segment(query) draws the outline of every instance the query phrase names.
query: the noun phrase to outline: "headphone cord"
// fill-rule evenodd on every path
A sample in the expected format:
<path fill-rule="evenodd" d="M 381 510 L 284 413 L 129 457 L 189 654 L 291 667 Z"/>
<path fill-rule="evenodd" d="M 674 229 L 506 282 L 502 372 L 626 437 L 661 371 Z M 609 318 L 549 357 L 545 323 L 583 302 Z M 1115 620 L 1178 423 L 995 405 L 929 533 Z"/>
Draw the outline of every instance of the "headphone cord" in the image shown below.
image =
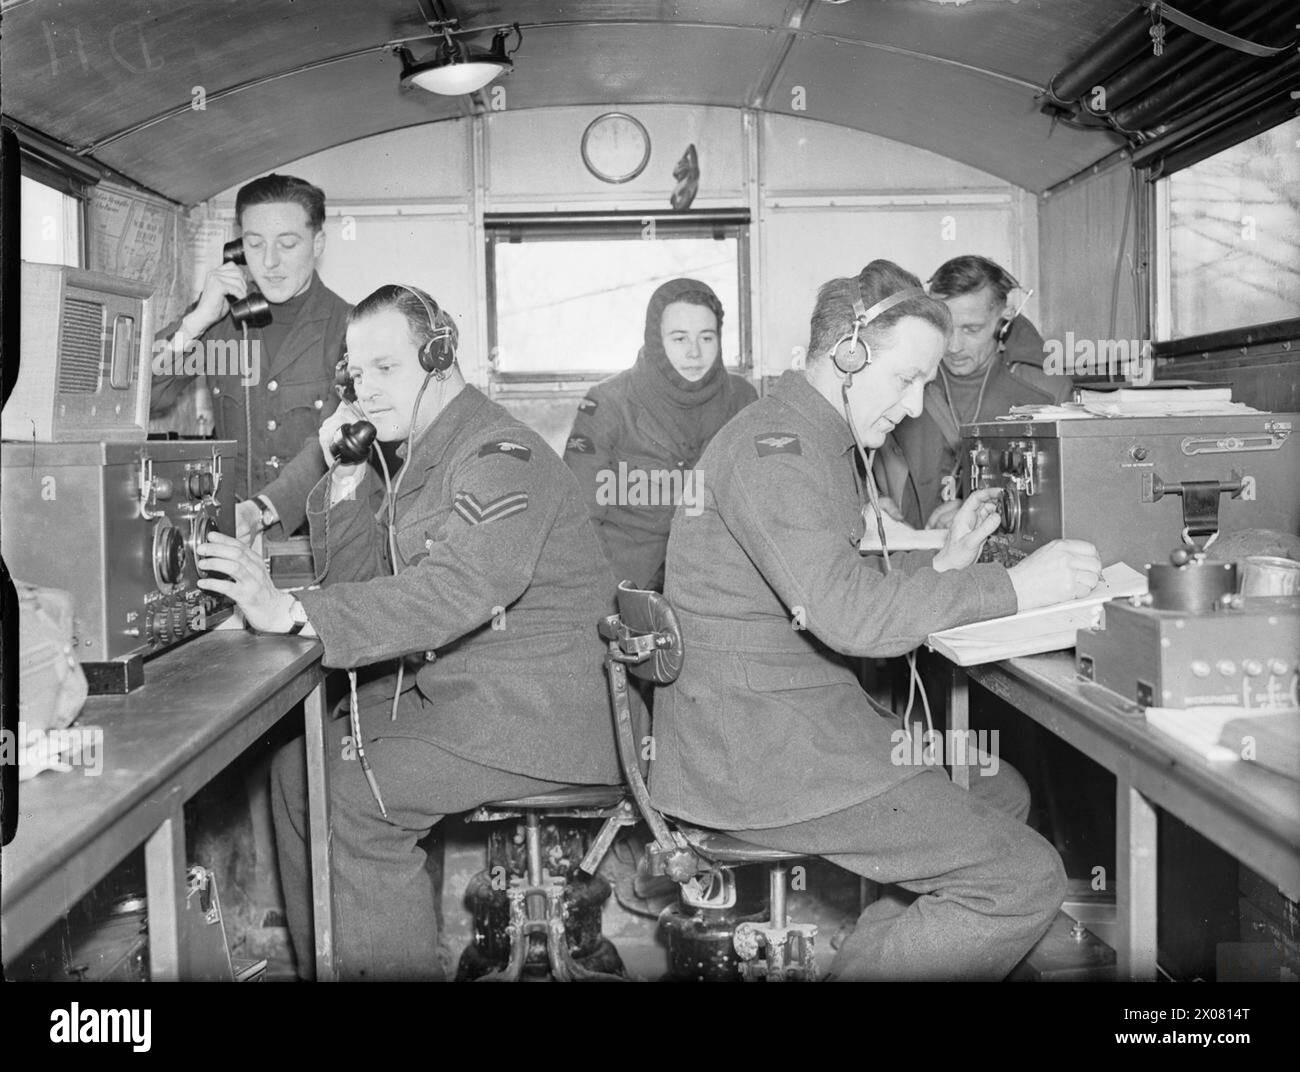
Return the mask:
<path fill-rule="evenodd" d="M 860 437 L 853 418 L 849 392 L 853 374 L 848 374 L 840 386 L 846 421 L 849 427 L 857 453 L 861 457 L 865 470 L 865 483 L 870 504 L 875 513 L 878 536 L 880 540 L 885 574 L 890 575 L 892 569 L 877 489 L 874 478 L 874 450 L 868 452 Z M 914 650 L 906 655 L 909 671 L 909 690 L 907 704 L 902 716 L 903 730 L 911 740 L 910 718 L 915 695 L 918 690 L 922 700 L 927 736 L 931 742 L 935 738 L 932 716 L 927 694 L 916 667 L 916 654 Z"/>

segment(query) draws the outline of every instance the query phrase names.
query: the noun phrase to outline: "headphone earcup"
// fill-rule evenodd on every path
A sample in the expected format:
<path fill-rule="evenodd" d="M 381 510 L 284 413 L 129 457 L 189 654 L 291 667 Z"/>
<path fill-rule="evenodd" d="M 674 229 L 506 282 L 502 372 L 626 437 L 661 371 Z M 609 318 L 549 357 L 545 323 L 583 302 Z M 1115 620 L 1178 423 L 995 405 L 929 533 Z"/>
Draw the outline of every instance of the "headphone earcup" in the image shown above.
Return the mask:
<path fill-rule="evenodd" d="M 1011 332 L 1014 321 L 1009 318 L 1003 317 L 998 326 L 995 333 L 996 344 L 1000 347 L 1004 347 Z"/>
<path fill-rule="evenodd" d="M 444 335 L 428 339 L 421 347 L 419 353 L 419 361 L 421 366 L 426 372 L 435 374 L 445 372 L 451 368 L 455 361 L 455 352 L 451 345 L 449 337 Z"/>
<path fill-rule="evenodd" d="M 872 359 L 869 344 L 866 343 L 865 339 L 859 338 L 857 343 L 852 352 L 852 359 L 845 362 L 837 352 L 834 358 L 834 362 L 838 370 L 849 376 L 859 374 L 870 364 Z M 858 347 L 862 348 L 863 354 L 862 358 L 858 358 Z"/>

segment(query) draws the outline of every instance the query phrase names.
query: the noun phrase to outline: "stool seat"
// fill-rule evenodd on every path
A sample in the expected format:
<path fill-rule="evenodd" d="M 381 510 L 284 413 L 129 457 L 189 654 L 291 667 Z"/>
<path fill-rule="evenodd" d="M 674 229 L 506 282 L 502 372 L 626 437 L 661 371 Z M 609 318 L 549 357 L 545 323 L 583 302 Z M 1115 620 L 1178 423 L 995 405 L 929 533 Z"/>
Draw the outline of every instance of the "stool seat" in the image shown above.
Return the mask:
<path fill-rule="evenodd" d="M 676 820 L 676 828 L 693 848 L 706 858 L 718 864 L 776 862 L 796 860 L 806 857 L 807 853 L 798 853 L 758 846 L 743 841 L 721 832 L 691 826 Z"/>
<path fill-rule="evenodd" d="M 581 785 L 566 787 L 549 792 L 526 797 L 486 802 L 480 808 L 508 811 L 615 807 L 623 801 L 627 794 L 626 786 Z"/>

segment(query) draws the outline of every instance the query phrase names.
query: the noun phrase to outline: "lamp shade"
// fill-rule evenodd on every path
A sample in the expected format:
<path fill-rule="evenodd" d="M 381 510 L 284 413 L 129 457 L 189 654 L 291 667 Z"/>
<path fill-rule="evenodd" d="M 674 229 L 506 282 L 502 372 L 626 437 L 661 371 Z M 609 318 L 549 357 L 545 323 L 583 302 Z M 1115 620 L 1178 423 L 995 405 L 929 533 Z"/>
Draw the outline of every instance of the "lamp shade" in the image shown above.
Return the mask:
<path fill-rule="evenodd" d="M 436 61 L 418 65 L 403 73 L 402 84 L 408 86 L 412 84 L 432 93 L 451 96 L 469 94 L 482 88 L 508 69 L 509 65 L 487 59 L 475 59 L 465 62 L 450 62 L 440 63 Z"/>

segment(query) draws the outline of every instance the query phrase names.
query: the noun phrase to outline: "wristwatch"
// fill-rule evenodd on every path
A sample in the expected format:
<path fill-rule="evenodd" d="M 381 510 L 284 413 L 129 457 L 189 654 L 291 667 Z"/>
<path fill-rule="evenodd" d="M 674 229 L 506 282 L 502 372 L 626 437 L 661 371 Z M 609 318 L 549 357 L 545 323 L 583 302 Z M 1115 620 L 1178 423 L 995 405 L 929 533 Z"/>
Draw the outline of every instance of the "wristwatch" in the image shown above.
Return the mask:
<path fill-rule="evenodd" d="M 301 633 L 304 628 L 310 623 L 304 607 L 298 598 L 294 598 L 290 611 L 293 624 L 288 631 L 288 635 L 295 635 Z"/>
<path fill-rule="evenodd" d="M 258 508 L 260 512 L 260 523 L 263 531 L 268 529 L 279 521 L 278 514 L 269 500 L 263 495 L 252 496 L 252 501 Z"/>

